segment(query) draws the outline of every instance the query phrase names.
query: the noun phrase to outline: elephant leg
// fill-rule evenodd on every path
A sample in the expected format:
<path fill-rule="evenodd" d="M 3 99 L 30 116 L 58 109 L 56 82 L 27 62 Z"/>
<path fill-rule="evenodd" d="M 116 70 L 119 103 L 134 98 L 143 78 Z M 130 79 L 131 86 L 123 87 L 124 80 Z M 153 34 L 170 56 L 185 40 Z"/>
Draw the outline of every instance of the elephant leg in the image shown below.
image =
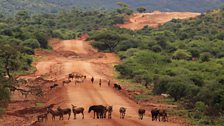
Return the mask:
<path fill-rule="evenodd" d="M 98 120 L 100 116 L 98 112 L 97 113 L 97 118 Z"/>

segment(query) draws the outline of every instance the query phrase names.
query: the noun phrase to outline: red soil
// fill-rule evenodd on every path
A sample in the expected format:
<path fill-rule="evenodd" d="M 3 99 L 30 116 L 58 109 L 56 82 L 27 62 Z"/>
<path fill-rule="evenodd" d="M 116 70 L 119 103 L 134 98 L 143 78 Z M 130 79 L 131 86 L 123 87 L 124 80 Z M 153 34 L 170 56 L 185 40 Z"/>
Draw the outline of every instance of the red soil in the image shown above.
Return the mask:
<path fill-rule="evenodd" d="M 173 19 L 185 19 L 194 18 L 200 15 L 200 13 L 184 12 L 165 12 L 155 11 L 151 13 L 136 13 L 132 15 L 127 17 L 128 22 L 127 22 L 123 24 L 120 24 L 116 25 L 122 28 L 125 28 L 133 30 L 139 30 L 143 28 L 145 26 L 149 26 L 155 28 L 166 23 L 167 22 L 172 20 Z"/>

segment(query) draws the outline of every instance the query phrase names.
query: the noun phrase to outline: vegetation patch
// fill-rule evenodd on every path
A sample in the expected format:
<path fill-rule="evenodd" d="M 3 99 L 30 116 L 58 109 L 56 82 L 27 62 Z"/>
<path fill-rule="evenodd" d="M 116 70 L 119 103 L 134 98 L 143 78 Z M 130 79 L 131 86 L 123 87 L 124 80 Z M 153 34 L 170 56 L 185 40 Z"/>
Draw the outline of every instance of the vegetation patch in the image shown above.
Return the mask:
<path fill-rule="evenodd" d="M 194 19 L 180 21 L 176 19 L 169 22 L 157 29 L 152 29 L 147 26 L 138 31 L 134 31 L 118 28 L 108 28 L 95 32 L 90 35 L 90 39 L 93 40 L 92 45 L 102 51 L 116 52 L 120 56 L 122 63 L 115 66 L 116 70 L 120 73 L 120 78 L 130 79 L 138 85 L 139 84 L 146 88 L 152 87 L 152 91 L 154 95 L 168 94 L 173 98 L 174 102 L 179 102 L 185 109 L 192 110 L 193 116 L 189 118 L 193 118 L 203 125 L 216 125 L 220 124 L 212 119 L 215 118 L 222 118 L 224 114 L 224 104 L 223 67 L 224 50 L 223 48 L 224 34 L 223 21 L 224 9 L 222 8 L 217 10 L 211 11 Z M 196 119 L 195 115 L 204 115 L 198 118 L 205 118 L 206 122 Z M 138 94 L 134 96 L 138 99 L 140 99 L 144 96 Z M 136 90 L 131 85 L 130 90 Z M 203 111 L 199 109 L 197 108 L 203 107 Z"/>
<path fill-rule="evenodd" d="M 40 108 L 40 107 L 44 107 L 44 103 L 40 102 L 37 102 L 35 105 L 35 107 Z"/>
<path fill-rule="evenodd" d="M 5 108 L 0 107 L 0 118 L 3 113 L 4 115 L 5 109 Z"/>

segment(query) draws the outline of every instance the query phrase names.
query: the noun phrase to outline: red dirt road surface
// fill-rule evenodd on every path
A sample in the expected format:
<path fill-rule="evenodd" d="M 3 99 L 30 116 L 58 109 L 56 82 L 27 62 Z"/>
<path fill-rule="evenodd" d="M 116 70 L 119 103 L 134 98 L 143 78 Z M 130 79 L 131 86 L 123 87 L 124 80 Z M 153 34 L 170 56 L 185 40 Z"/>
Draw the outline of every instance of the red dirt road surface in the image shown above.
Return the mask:
<path fill-rule="evenodd" d="M 56 57 L 52 56 L 52 58 L 38 63 L 37 65 L 38 71 L 37 70 L 38 75 L 45 74 L 51 72 L 47 68 L 53 68 L 53 71 L 58 69 L 54 69 L 54 65 L 61 67 L 60 71 L 55 77 L 58 79 L 65 78 L 69 73 L 74 72 L 78 72 L 82 74 L 87 75 L 87 79 L 84 83 L 76 85 L 72 81 L 72 83 L 66 86 L 64 92 L 56 92 L 55 97 L 53 97 L 49 103 L 62 102 L 60 105 L 62 107 L 71 107 L 71 104 L 85 108 L 85 118 L 83 121 L 80 114 L 77 119 L 73 121 L 73 115 L 71 120 L 59 121 L 60 120 L 53 121 L 49 121 L 42 125 L 49 126 L 75 126 L 73 125 L 82 126 L 151 126 L 175 126 L 179 124 L 156 122 L 152 122 L 150 117 L 146 117 L 143 121 L 138 120 L 137 110 L 139 107 L 136 103 L 122 96 L 119 92 L 114 90 L 112 87 L 108 87 L 107 82 L 109 80 L 113 80 L 113 65 L 120 62 L 117 56 L 113 54 L 99 53 L 90 46 L 87 42 L 80 40 L 67 40 L 59 42 L 53 43 L 53 49 L 58 52 L 74 52 L 77 56 L 76 58 L 66 57 Z M 98 104 L 107 105 L 113 105 L 113 110 L 112 120 L 106 119 L 101 120 L 97 119 L 93 119 L 93 113 L 87 113 L 89 106 Z M 123 121 L 119 117 L 119 109 L 121 106 L 126 107 L 127 111 L 126 117 Z M 103 79 L 102 87 L 98 86 L 99 79 Z M 92 76 L 96 79 L 93 85 L 90 81 Z M 146 112 L 149 113 L 149 111 Z"/>
<path fill-rule="evenodd" d="M 135 13 L 127 18 L 128 22 L 127 22 L 123 24 L 120 24 L 116 25 L 122 28 L 125 28 L 133 30 L 138 30 L 142 29 L 146 25 L 154 28 L 164 24 L 165 23 L 172 20 L 173 19 L 184 19 L 195 18 L 195 17 L 200 15 L 200 13 L 184 12 L 165 12 L 155 11 L 151 13 Z"/>
<path fill-rule="evenodd" d="M 111 82 L 116 82 L 113 77 L 114 77 L 114 71 L 113 66 L 119 62 L 119 58 L 115 54 L 107 53 L 101 53 L 94 49 L 92 47 L 89 43 L 83 40 L 66 40 L 62 41 L 57 41 L 51 42 L 51 46 L 53 47 L 53 51 L 48 52 L 42 50 L 36 51 L 36 56 L 39 57 L 39 61 L 35 63 L 37 70 L 34 75 L 29 75 L 26 77 L 33 76 L 43 76 L 49 80 L 57 80 L 57 82 L 60 86 L 57 89 L 50 92 L 49 99 L 46 104 L 51 104 L 53 103 L 58 104 L 52 109 L 56 109 L 59 105 L 62 108 L 71 108 L 71 104 L 76 106 L 85 108 L 85 119 L 82 119 L 80 113 L 74 121 L 72 113 L 70 120 L 67 120 L 68 116 L 64 116 L 64 120 L 59 120 L 58 117 L 53 122 L 51 119 L 51 114 L 48 115 L 48 121 L 38 124 L 44 126 L 183 126 L 184 124 L 176 120 L 167 122 L 151 122 L 150 108 L 146 108 L 146 114 L 143 120 L 139 120 L 138 117 L 137 111 L 140 107 L 140 106 L 123 95 L 112 87 L 107 84 L 108 80 L 111 80 Z M 88 108 L 92 105 L 109 105 L 113 106 L 112 119 L 93 119 L 93 113 L 88 113 Z M 77 84 L 73 81 L 69 84 L 63 87 L 61 82 L 67 79 L 69 73 L 73 72 L 77 72 L 87 76 L 87 79 L 82 84 Z M 121 106 L 127 108 L 125 119 L 119 119 L 119 109 Z M 90 80 L 92 76 L 95 78 L 93 85 Z M 102 87 L 99 86 L 99 79 L 102 79 Z"/>

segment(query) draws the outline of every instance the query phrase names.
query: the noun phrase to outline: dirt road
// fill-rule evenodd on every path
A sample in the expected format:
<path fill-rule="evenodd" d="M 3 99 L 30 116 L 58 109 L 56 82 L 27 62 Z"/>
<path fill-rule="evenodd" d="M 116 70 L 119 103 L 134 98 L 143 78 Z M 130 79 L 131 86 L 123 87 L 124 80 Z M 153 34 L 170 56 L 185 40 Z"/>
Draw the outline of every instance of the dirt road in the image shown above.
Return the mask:
<path fill-rule="evenodd" d="M 71 108 L 71 103 L 77 106 L 81 106 L 85 108 L 85 119 L 81 120 L 81 115 L 78 115 L 76 120 L 73 120 L 73 114 L 70 120 L 67 120 L 67 115 L 64 121 L 59 121 L 57 118 L 55 121 L 51 121 L 51 117 L 46 123 L 42 123 L 43 126 L 180 126 L 183 124 L 179 124 L 170 122 L 152 122 L 148 109 L 144 120 L 140 121 L 138 118 L 137 111 L 140 106 L 139 106 L 134 102 L 125 97 L 119 92 L 113 89 L 112 86 L 107 85 L 108 80 L 112 80 L 110 81 L 115 82 L 117 81 L 113 79 L 114 73 L 113 65 L 119 63 L 119 58 L 115 54 L 105 53 L 99 53 L 89 45 L 89 43 L 82 40 L 67 40 L 59 42 L 60 41 L 51 42 L 52 48 L 53 46 L 53 51 L 47 53 L 40 51 L 35 54 L 42 58 L 36 65 L 37 70 L 35 76 L 43 75 L 45 78 L 55 80 L 60 80 L 59 83 L 66 78 L 69 73 L 73 72 L 77 72 L 88 76 L 84 83 L 75 85 L 74 81 L 68 85 L 64 86 L 60 86 L 61 89 L 55 92 L 53 92 L 47 104 L 56 103 L 60 103 L 55 106 L 61 106 L 62 108 L 69 107 Z M 93 119 L 93 113 L 87 113 L 89 106 L 98 104 L 107 105 L 112 105 L 113 107 L 112 120 L 106 119 L 101 120 L 97 119 Z M 119 109 L 121 106 L 126 107 L 127 111 L 125 119 L 121 120 L 119 117 Z M 92 85 L 90 79 L 92 76 L 96 79 Z M 98 85 L 99 79 L 102 79 L 102 87 Z"/>
<path fill-rule="evenodd" d="M 126 18 L 128 18 L 128 22 L 125 22 L 127 23 L 116 25 L 122 28 L 127 28 L 133 30 L 139 30 L 143 28 L 143 27 L 147 25 L 147 26 L 154 27 L 154 28 L 164 24 L 165 23 L 172 20 L 173 19 L 186 19 L 193 18 L 200 15 L 200 13 L 184 12 L 165 12 L 155 11 L 151 13 L 135 13 L 133 14 Z"/>

